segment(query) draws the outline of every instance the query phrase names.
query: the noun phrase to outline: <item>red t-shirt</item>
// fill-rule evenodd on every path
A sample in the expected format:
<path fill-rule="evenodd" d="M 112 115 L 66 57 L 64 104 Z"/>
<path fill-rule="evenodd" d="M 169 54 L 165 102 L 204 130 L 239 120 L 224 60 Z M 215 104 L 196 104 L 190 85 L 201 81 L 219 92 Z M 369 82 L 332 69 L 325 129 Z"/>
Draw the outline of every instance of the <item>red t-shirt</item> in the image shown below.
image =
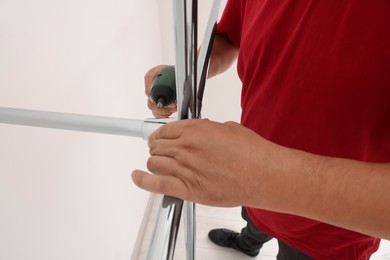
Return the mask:
<path fill-rule="evenodd" d="M 335 0 L 247 0 L 229 0 L 218 27 L 218 33 L 226 33 L 233 43 L 240 48 L 238 62 L 238 73 L 243 84 L 241 101 L 242 111 L 241 123 L 271 141 L 281 145 L 322 155 L 373 162 L 390 162 L 390 0 L 366 0 L 345 1 Z M 301 217 L 252 208 L 248 208 L 249 216 L 261 230 L 283 241 L 300 251 L 316 259 L 367 259 L 379 246 L 379 239 L 371 237 Z"/>

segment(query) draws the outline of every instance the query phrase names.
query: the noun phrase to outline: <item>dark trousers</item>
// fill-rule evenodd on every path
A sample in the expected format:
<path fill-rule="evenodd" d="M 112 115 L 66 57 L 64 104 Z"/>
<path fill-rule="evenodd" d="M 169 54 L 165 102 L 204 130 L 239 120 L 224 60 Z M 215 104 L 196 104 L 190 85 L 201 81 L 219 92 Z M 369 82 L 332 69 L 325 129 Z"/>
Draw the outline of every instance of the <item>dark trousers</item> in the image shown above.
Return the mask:
<path fill-rule="evenodd" d="M 238 241 L 238 243 L 241 248 L 251 250 L 256 249 L 260 249 L 263 245 L 265 243 L 273 238 L 256 227 L 249 217 L 244 207 L 243 206 L 241 214 L 243 219 L 247 221 L 247 225 L 241 231 Z M 279 251 L 276 258 L 279 260 L 309 260 L 314 259 L 306 255 L 291 247 L 287 244 L 279 240 L 278 239 Z"/>

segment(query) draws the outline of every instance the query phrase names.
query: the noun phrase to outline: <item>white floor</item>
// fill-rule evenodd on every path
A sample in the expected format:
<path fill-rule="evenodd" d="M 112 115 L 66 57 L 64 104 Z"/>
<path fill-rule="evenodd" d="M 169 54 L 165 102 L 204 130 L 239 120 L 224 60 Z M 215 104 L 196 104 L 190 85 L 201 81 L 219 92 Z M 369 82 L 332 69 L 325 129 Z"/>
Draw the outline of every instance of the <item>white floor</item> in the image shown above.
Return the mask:
<path fill-rule="evenodd" d="M 196 245 L 196 260 L 225 260 L 250 259 L 254 260 L 258 259 L 267 260 L 276 259 L 277 250 L 277 241 L 274 239 L 264 245 L 259 255 L 255 258 L 246 256 L 232 249 L 224 248 L 217 246 L 210 242 L 207 236 L 209 230 L 215 228 L 224 227 L 238 231 L 240 231 L 245 222 L 241 219 L 240 208 L 221 208 L 209 207 L 201 205 L 196 205 L 196 228 L 197 232 Z M 157 209 L 161 200 L 157 199 L 156 200 L 150 216 L 150 219 L 141 248 L 138 260 L 142 260 L 145 259 L 147 251 L 151 238 L 155 222 Z M 183 228 L 181 225 L 178 236 L 175 253 L 174 260 L 186 260 L 184 239 Z M 390 241 L 382 240 L 380 249 L 371 257 L 371 260 L 390 260 Z"/>

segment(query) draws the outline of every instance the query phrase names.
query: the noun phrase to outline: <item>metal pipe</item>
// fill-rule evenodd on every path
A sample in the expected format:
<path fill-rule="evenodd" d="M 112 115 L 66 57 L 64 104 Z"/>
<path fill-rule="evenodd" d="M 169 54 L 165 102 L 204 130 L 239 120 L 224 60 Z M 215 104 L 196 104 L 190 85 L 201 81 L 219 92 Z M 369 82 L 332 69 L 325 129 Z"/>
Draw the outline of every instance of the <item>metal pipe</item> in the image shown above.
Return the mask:
<path fill-rule="evenodd" d="M 185 201 L 184 204 L 184 227 L 186 250 L 186 259 L 189 260 L 189 259 L 194 260 L 196 256 L 196 214 L 196 204 L 192 202 Z"/>
<path fill-rule="evenodd" d="M 192 118 L 196 118 L 196 111 L 197 79 L 197 29 L 197 0 L 174 0 L 173 3 L 175 52 L 177 100 L 178 114 L 179 120 Z"/>
<path fill-rule="evenodd" d="M 158 217 L 153 235 L 151 244 L 146 259 L 150 260 L 163 259 L 171 259 L 173 258 L 176 242 L 176 240 L 171 237 L 175 237 L 178 231 L 179 227 L 181 213 L 182 211 L 183 201 L 173 197 L 168 196 L 164 196 L 161 203 L 161 206 L 158 213 Z"/>
<path fill-rule="evenodd" d="M 188 95 L 187 99 L 190 101 L 187 107 L 182 107 L 188 111 L 188 118 L 179 118 L 181 119 L 194 118 L 192 119 L 198 118 L 197 109 L 197 96 L 198 92 L 197 83 L 197 46 L 198 48 L 197 37 L 198 29 L 197 27 L 198 23 L 197 19 L 198 15 L 198 0 L 187 0 L 186 10 L 185 8 L 186 15 L 185 24 L 186 22 L 185 31 L 186 50 L 185 54 L 186 64 L 186 80 L 183 86 L 183 93 Z M 186 248 L 186 260 L 195 260 L 195 255 L 196 229 L 195 225 L 196 219 L 195 220 L 196 207 L 195 203 L 186 201 L 184 203 L 184 229 Z M 176 57 L 176 60 L 181 58 L 183 57 Z"/>
<path fill-rule="evenodd" d="M 178 120 L 193 118 L 197 118 L 196 101 L 197 92 L 196 75 L 197 65 L 196 61 L 197 49 L 197 0 L 173 0 L 175 56 L 175 61 L 177 98 Z M 161 259 L 172 260 L 177 237 L 177 233 L 180 222 L 180 217 L 183 203 L 180 199 L 164 196 L 162 205 L 160 209 L 147 259 L 152 260 Z M 195 204 L 190 202 L 186 202 L 184 218 L 185 220 L 185 233 L 187 249 L 187 259 L 195 259 L 195 222 L 194 218 L 195 212 Z M 169 205 L 163 202 L 170 201 Z"/>
<path fill-rule="evenodd" d="M 0 107 L 0 123 L 48 128 L 60 129 L 77 131 L 99 133 L 137 137 L 145 139 L 160 126 L 168 122 L 168 120 L 158 120 L 154 119 L 146 120 L 140 120 L 99 116 L 85 115 L 67 113 L 53 112 L 33 110 L 12 108 Z"/>

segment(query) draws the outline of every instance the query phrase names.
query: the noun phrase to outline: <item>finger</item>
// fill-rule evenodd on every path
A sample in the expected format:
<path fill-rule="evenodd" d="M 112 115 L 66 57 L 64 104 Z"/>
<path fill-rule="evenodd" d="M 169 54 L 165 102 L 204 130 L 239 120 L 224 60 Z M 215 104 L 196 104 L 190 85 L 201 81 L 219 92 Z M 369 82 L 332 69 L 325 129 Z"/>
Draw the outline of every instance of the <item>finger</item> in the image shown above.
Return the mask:
<path fill-rule="evenodd" d="M 152 156 L 160 156 L 173 157 L 177 156 L 180 152 L 180 150 L 179 146 L 175 140 L 178 140 L 176 139 L 155 139 L 153 140 L 148 140 L 149 154 Z"/>
<path fill-rule="evenodd" d="M 180 120 L 168 123 L 164 125 L 159 128 L 149 137 L 150 141 L 152 141 L 158 139 L 178 139 L 187 128 L 191 128 L 192 125 L 196 123 L 197 119 L 188 119 L 186 120 Z"/>
<path fill-rule="evenodd" d="M 194 182 L 199 187 L 199 179 L 196 173 L 192 171 L 192 170 L 188 168 L 187 164 L 183 164 L 175 159 L 176 158 L 161 156 L 151 156 L 147 162 L 147 167 L 150 172 L 157 176 L 169 176 L 174 177 L 181 181 L 187 188 L 189 191 Z"/>
<path fill-rule="evenodd" d="M 174 109 L 176 112 L 177 110 L 177 105 L 176 102 L 172 103 L 165 107 L 167 108 Z"/>
<path fill-rule="evenodd" d="M 185 171 L 184 167 L 181 166 L 175 159 L 171 157 L 159 156 L 151 156 L 147 161 L 147 168 L 148 170 L 156 175 L 167 175 L 180 176 L 181 173 Z"/>
<path fill-rule="evenodd" d="M 152 110 L 152 113 L 155 118 L 168 118 L 172 113 L 170 111 L 166 111 Z"/>
<path fill-rule="evenodd" d="M 177 109 L 175 108 L 171 108 L 167 107 L 163 108 L 158 108 L 156 103 L 155 103 L 148 99 L 148 104 L 147 102 L 148 107 L 152 112 L 155 117 L 158 118 L 162 118 L 169 117 L 172 113 L 176 112 Z"/>
<path fill-rule="evenodd" d="M 159 119 L 167 118 L 171 115 L 168 115 L 156 113 L 152 111 L 152 113 L 154 117 L 154 118 Z"/>
<path fill-rule="evenodd" d="M 151 97 L 152 96 L 149 96 L 148 105 L 150 102 L 150 105 L 158 109 L 169 109 L 171 111 L 176 112 L 177 110 L 177 106 L 176 101 L 165 106 L 161 108 L 158 108 L 156 103 L 155 103 Z"/>
<path fill-rule="evenodd" d="M 179 179 L 175 177 L 171 176 L 166 176 L 152 175 L 140 170 L 133 171 L 131 176 L 133 181 L 135 185 L 142 189 L 155 193 L 163 194 L 176 197 L 184 200 L 188 200 L 188 191 L 185 184 Z"/>
<path fill-rule="evenodd" d="M 165 110 L 173 112 L 176 112 L 177 111 L 177 107 L 176 103 L 172 103 L 168 105 L 161 108 L 159 108 L 157 107 L 157 103 L 154 102 L 151 97 L 149 97 L 148 102 L 148 107 L 152 110 L 156 109 L 161 110 Z"/>
<path fill-rule="evenodd" d="M 160 65 L 151 69 L 144 75 L 145 93 L 148 96 L 150 96 L 150 93 L 151 87 L 159 71 L 163 68 L 167 66 L 168 65 Z"/>

